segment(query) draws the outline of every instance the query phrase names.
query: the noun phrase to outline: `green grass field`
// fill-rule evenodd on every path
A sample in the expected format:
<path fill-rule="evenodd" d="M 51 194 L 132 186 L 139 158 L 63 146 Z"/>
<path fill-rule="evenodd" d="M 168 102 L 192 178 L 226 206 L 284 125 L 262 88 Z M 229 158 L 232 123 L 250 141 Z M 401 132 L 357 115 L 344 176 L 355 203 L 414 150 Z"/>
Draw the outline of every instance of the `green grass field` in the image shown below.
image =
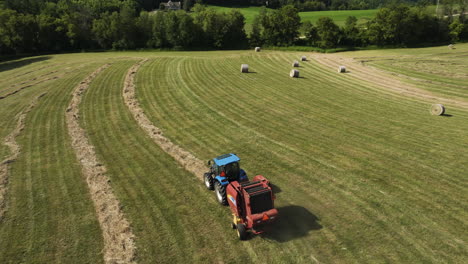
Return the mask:
<path fill-rule="evenodd" d="M 344 26 L 346 19 L 350 16 L 355 16 L 358 20 L 358 24 L 363 24 L 371 20 L 375 15 L 378 11 L 378 9 L 372 9 L 368 10 L 342 10 L 322 11 L 318 11 L 300 12 L 299 14 L 302 22 L 311 21 L 309 22 L 315 23 L 321 17 L 329 17 L 333 19 L 336 24 L 340 26 Z M 251 25 L 255 17 L 259 12 L 262 7 L 252 6 L 250 7 L 234 7 L 238 10 L 245 16 L 246 20 L 246 30 L 250 33 Z M 230 7 L 218 6 L 211 5 L 207 7 L 223 12 L 228 12 L 234 8 Z M 436 14 L 435 13 L 436 6 L 427 6 L 427 12 Z"/>
<path fill-rule="evenodd" d="M 112 64 L 92 81 L 80 104 L 80 124 L 86 131 L 100 161 L 106 168 L 110 183 L 135 236 L 138 263 L 361 263 L 464 263 L 468 256 L 467 235 L 468 220 L 467 181 L 468 114 L 464 68 L 468 63 L 468 44 L 459 44 L 454 51 L 444 47 L 350 52 L 329 55 L 278 51 L 148 52 L 118 52 L 50 55 L 0 63 L 0 96 L 30 85 L 0 100 L 0 135 L 3 140 L 15 127 L 16 115 L 22 111 L 40 94 L 48 92 L 27 115 L 25 128 L 17 138 L 22 150 L 17 160 L 10 164 L 6 215 L 0 222 L 0 263 L 103 263 L 103 239 L 90 196 L 68 136 L 65 115 L 74 88 L 89 74 L 106 63 Z M 144 58 L 148 59 L 136 73 L 136 96 L 148 118 L 173 142 L 203 160 L 228 152 L 236 153 L 243 159 L 242 165 L 249 175 L 263 174 L 275 184 L 280 218 L 269 233 L 240 242 L 230 226 L 230 210 L 217 204 L 214 193 L 206 190 L 202 182 L 156 145 L 134 119 L 122 96 L 125 76 L 131 67 Z M 373 80 L 382 76 L 374 68 L 391 73 L 393 80 L 432 94 L 433 98 L 409 96 Z M 369 81 L 361 79 L 359 70 L 348 63 L 348 74 L 338 74 L 335 68 L 319 62 L 318 55 L 343 64 L 351 58 L 369 67 Z M 431 104 L 448 97 L 447 116 L 431 116 L 428 110 Z M 302 55 L 310 57 L 298 67 L 302 78 L 290 79 L 291 62 Z M 252 73 L 242 74 L 239 69 L 241 63 L 249 63 Z M 0 149 L 2 160 L 9 155 L 9 149 L 2 145 Z M 432 60 L 450 62 L 431 69 Z"/>
<path fill-rule="evenodd" d="M 302 22 L 309 21 L 314 23 L 321 17 L 329 17 L 333 19 L 338 26 L 343 26 L 348 16 L 355 16 L 358 20 L 358 24 L 364 23 L 372 19 L 378 10 L 376 9 L 371 10 L 356 10 L 334 11 L 320 11 L 300 12 L 299 14 Z M 246 30 L 250 32 L 251 25 L 255 17 L 260 11 L 261 7 L 240 7 L 236 8 L 245 16 L 246 20 Z M 228 12 L 234 8 L 229 7 L 215 6 L 209 6 L 209 8 L 224 12 Z"/>

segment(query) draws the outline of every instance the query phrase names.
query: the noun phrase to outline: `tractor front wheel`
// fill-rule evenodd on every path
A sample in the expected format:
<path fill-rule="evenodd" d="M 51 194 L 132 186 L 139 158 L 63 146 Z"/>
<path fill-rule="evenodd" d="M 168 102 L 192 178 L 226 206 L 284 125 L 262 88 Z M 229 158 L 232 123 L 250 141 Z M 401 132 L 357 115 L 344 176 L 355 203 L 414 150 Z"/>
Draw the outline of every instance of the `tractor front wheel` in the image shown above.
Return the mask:
<path fill-rule="evenodd" d="M 237 233 L 240 240 L 246 240 L 247 238 L 248 233 L 247 232 L 246 228 L 244 224 L 237 224 Z"/>
<path fill-rule="evenodd" d="M 222 185 L 219 181 L 216 181 L 215 185 L 215 189 L 216 195 L 218 202 L 222 205 L 227 205 L 226 191 L 226 187 Z"/>
<path fill-rule="evenodd" d="M 213 190 L 214 188 L 213 179 L 211 175 L 211 173 L 205 173 L 204 176 L 204 181 L 205 185 L 208 190 Z"/>

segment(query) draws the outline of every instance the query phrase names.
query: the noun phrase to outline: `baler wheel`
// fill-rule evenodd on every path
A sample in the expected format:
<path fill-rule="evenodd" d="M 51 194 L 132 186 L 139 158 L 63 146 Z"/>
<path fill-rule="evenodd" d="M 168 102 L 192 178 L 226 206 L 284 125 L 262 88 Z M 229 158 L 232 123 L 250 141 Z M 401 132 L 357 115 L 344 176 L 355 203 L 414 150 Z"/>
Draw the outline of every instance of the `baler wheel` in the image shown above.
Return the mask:
<path fill-rule="evenodd" d="M 204 176 L 204 181 L 205 185 L 208 190 L 213 190 L 214 188 L 213 179 L 210 173 L 205 173 Z"/>
<path fill-rule="evenodd" d="M 225 186 L 221 185 L 222 184 L 218 181 L 216 181 L 215 184 L 215 189 L 216 195 L 218 202 L 222 205 L 227 205 L 226 188 Z"/>
<path fill-rule="evenodd" d="M 237 233 L 240 240 L 246 240 L 247 238 L 248 233 L 247 232 L 246 228 L 244 224 L 237 224 Z"/>

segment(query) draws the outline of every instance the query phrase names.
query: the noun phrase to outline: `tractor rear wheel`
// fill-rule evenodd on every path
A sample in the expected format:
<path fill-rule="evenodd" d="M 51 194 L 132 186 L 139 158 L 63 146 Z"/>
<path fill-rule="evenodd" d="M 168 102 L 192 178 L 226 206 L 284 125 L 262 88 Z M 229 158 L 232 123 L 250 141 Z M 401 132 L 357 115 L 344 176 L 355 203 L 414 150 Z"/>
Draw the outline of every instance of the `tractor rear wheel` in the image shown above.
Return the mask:
<path fill-rule="evenodd" d="M 247 232 L 246 228 L 244 224 L 237 224 L 237 233 L 240 240 L 246 240 L 247 238 L 248 233 Z"/>
<path fill-rule="evenodd" d="M 205 185 L 208 190 L 213 190 L 214 188 L 213 179 L 211 175 L 211 173 L 205 173 L 204 176 L 204 181 Z"/>
<path fill-rule="evenodd" d="M 215 190 L 217 199 L 219 203 L 223 205 L 227 205 L 226 191 L 226 187 L 222 185 L 219 181 L 216 181 L 215 184 Z"/>

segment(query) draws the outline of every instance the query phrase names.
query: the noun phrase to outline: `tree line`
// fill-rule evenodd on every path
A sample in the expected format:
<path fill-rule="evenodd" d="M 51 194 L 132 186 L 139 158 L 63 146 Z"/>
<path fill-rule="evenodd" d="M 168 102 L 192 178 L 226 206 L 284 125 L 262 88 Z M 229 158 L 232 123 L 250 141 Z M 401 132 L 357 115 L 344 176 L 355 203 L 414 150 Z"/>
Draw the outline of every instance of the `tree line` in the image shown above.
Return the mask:
<path fill-rule="evenodd" d="M 259 6 L 266 6 L 269 8 L 277 9 L 287 5 L 292 5 L 300 11 L 312 11 L 335 10 L 354 10 L 377 9 L 396 1 L 394 0 L 232 0 L 228 1 L 220 0 L 198 0 L 204 4 L 221 5 L 225 5 L 252 6 L 250 5 Z M 405 0 L 406 3 L 411 4 L 421 3 L 422 4 L 436 4 L 437 0 Z"/>
<path fill-rule="evenodd" d="M 250 33 L 245 34 L 245 17 L 235 9 L 227 13 L 215 11 L 200 4 L 195 4 L 191 12 L 179 11 L 167 11 L 147 12 L 142 7 L 143 1 L 117 0 L 94 1 L 90 0 L 71 0 L 45 1 L 29 0 L 39 4 L 39 11 L 29 11 L 6 8 L 0 9 L 0 54 L 9 54 L 72 51 L 86 49 L 107 49 L 124 50 L 146 48 L 171 49 L 241 49 L 257 46 L 280 46 L 305 45 L 327 49 L 339 47 L 364 47 L 369 45 L 386 46 L 407 46 L 468 40 L 468 22 L 462 5 L 451 6 L 463 11 L 459 16 L 436 16 L 427 12 L 423 6 L 413 8 L 407 4 L 395 4 L 380 9 L 372 20 L 360 25 L 355 17 L 349 17 L 343 27 L 339 27 L 330 18 L 322 17 L 314 24 L 309 22 L 301 23 L 299 9 L 293 5 L 286 5 L 278 9 L 270 9 L 262 8 L 258 16 L 254 19 Z M 5 7 L 12 7 L 6 0 Z"/>

